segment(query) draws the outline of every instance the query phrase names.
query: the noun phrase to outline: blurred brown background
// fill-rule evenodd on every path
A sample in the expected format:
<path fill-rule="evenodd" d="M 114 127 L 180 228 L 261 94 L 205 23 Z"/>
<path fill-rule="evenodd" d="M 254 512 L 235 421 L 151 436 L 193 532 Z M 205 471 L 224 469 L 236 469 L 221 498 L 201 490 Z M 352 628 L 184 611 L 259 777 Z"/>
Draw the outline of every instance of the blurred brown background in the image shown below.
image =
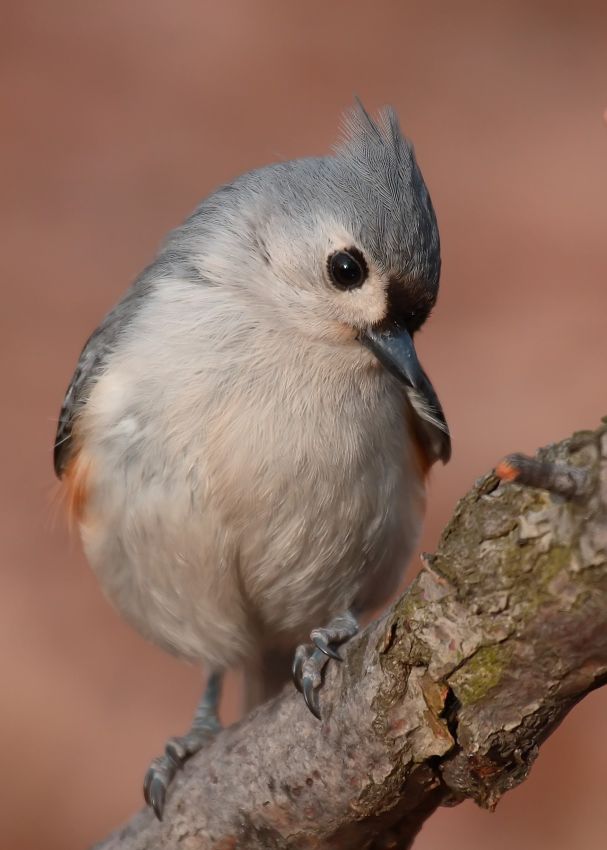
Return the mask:
<path fill-rule="evenodd" d="M 507 450 L 531 450 L 578 428 L 593 427 L 607 410 L 605 383 L 607 144 L 607 7 L 604 2 L 368 2 L 364 3 L 131 0 L 25 0 L 2 4 L 2 254 L 1 363 L 3 381 L 0 612 L 1 685 L 0 714 L 2 850 L 76 850 L 100 838 L 140 806 L 143 771 L 169 735 L 186 729 L 200 689 L 200 674 L 147 645 L 116 616 L 102 597 L 54 502 L 51 450 L 57 412 L 83 340 L 153 253 L 160 239 L 212 188 L 242 171 L 272 160 L 325 152 L 335 139 L 339 115 L 357 93 L 370 109 L 392 102 L 415 145 L 442 225 L 444 275 L 438 307 L 421 340 L 422 357 L 442 397 L 454 434 L 454 460 L 434 474 L 423 549 L 431 549 L 458 496 Z M 597 850 L 606 846 L 607 702 L 606 691 L 584 701 L 543 749 L 529 781 L 506 798 L 494 816 L 467 805 L 439 812 L 428 824 L 415 847 L 506 850 Z M 224 713 L 229 722 L 237 713 L 236 689 L 232 683 Z"/>

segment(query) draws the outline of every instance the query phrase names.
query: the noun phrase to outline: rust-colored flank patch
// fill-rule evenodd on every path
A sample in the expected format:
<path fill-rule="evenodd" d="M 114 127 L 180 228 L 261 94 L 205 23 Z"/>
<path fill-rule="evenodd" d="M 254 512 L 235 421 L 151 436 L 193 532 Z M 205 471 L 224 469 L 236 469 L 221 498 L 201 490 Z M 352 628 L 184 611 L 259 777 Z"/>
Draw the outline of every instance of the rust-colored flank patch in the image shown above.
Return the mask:
<path fill-rule="evenodd" d="M 88 496 L 88 489 L 91 466 L 91 459 L 82 451 L 78 451 L 69 462 L 62 477 L 64 488 L 68 518 L 70 525 L 82 522 L 84 517 Z"/>

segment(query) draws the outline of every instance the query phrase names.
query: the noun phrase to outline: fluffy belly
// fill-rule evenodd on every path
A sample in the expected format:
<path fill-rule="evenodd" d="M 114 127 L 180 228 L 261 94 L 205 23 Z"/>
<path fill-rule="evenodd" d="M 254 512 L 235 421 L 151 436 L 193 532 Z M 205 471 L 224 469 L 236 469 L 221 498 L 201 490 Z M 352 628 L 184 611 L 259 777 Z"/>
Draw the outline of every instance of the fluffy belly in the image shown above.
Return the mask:
<path fill-rule="evenodd" d="M 215 667 L 227 667 L 257 653 L 264 644 L 276 643 L 286 647 L 306 639 L 311 629 L 326 624 L 331 617 L 354 604 L 363 609 L 381 604 L 395 589 L 416 540 L 421 519 L 421 485 L 400 469 L 395 469 L 373 488 L 363 479 L 342 494 L 327 480 L 308 487 L 296 486 L 277 500 L 252 498 L 239 523 L 227 519 L 209 497 L 194 496 L 182 480 L 164 480 L 161 484 L 136 476 L 132 482 L 124 475 L 98 478 L 90 471 L 88 506 L 80 520 L 85 552 L 109 599 L 141 634 L 170 652 L 189 659 L 202 660 Z"/>
<path fill-rule="evenodd" d="M 311 629 L 326 624 L 330 618 L 354 605 L 362 611 L 382 604 L 395 590 L 417 540 L 421 521 L 421 498 L 414 481 L 406 482 L 396 473 L 387 495 L 384 491 L 386 484 L 371 491 L 351 489 L 341 499 L 339 493 L 328 494 L 329 504 L 316 489 L 315 494 L 298 494 L 302 501 L 294 498 L 292 510 L 285 504 L 269 515 L 254 529 L 242 539 L 241 568 L 244 592 L 259 621 L 265 640 L 284 640 L 294 643 L 307 639 Z"/>
<path fill-rule="evenodd" d="M 237 572 L 237 541 L 223 527 L 211 507 L 202 512 L 184 481 L 147 479 L 137 471 L 130 469 L 112 477 L 89 473 L 87 504 L 81 515 L 79 525 L 85 553 L 106 595 L 127 621 L 145 637 L 171 653 L 190 660 L 202 660 L 215 668 L 229 667 L 250 653 L 249 616 L 244 607 Z"/>
<path fill-rule="evenodd" d="M 401 388 L 374 375 L 368 384 L 346 383 L 306 387 L 303 374 L 300 395 L 274 385 L 263 387 L 270 377 L 262 370 L 256 383 L 211 403 L 182 394 L 168 407 L 164 395 L 158 399 L 153 418 L 145 417 L 137 394 L 145 384 L 113 374 L 97 383 L 81 422 L 88 456 L 77 455 L 73 477 L 80 527 L 87 556 L 110 600 L 143 635 L 173 653 L 224 668 L 258 652 L 265 642 L 295 643 L 354 603 L 362 610 L 380 604 L 393 592 L 419 535 L 424 485 L 411 452 Z M 207 416 L 201 426 L 200 410 Z"/>

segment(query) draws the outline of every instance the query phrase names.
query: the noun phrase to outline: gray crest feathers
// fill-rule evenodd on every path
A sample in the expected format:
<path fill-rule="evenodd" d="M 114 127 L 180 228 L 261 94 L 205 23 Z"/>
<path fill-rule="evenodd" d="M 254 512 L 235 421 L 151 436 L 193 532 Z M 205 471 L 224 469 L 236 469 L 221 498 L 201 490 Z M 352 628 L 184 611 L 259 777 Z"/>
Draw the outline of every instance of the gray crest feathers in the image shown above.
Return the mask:
<path fill-rule="evenodd" d="M 358 212 L 353 216 L 353 220 L 364 218 L 367 238 L 380 260 L 398 269 L 406 268 L 411 275 L 437 282 L 440 268 L 440 245 L 435 215 L 428 192 L 416 160 L 412 144 L 402 133 L 396 113 L 390 106 L 381 110 L 377 120 L 373 119 L 360 102 L 356 101 L 355 105 L 345 113 L 342 123 L 342 140 L 335 148 L 335 158 L 344 192 L 357 202 Z"/>
<path fill-rule="evenodd" d="M 336 154 L 348 159 L 360 177 L 373 182 L 382 196 L 382 200 L 392 208 L 401 202 L 404 187 L 410 186 L 416 167 L 412 144 L 403 136 L 395 110 L 388 106 L 380 111 L 378 120 L 374 121 L 361 103 L 357 101 L 354 107 L 347 111 L 342 120 L 342 141 L 336 147 Z"/>

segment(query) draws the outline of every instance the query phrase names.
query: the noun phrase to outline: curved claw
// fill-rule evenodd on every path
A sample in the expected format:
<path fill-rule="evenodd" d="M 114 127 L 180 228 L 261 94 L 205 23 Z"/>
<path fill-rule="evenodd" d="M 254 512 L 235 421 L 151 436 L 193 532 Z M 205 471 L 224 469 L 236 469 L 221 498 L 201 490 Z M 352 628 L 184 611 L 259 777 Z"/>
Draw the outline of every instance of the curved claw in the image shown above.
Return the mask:
<path fill-rule="evenodd" d="M 144 800 L 148 806 L 151 806 L 150 787 L 155 774 L 154 769 L 150 767 L 147 771 L 144 778 L 143 789 Z"/>
<path fill-rule="evenodd" d="M 308 708 L 317 719 L 321 719 L 319 704 L 319 694 L 323 679 L 323 672 L 331 659 L 341 662 L 343 660 L 336 647 L 347 642 L 358 631 L 358 623 L 353 613 L 349 610 L 331 620 L 327 627 L 313 630 L 310 634 L 311 644 L 303 644 L 297 647 L 293 663 L 292 670 L 294 681 L 297 688 L 303 695 Z"/>
<path fill-rule="evenodd" d="M 162 820 L 163 816 L 168 788 L 171 782 L 180 766 L 166 753 L 165 756 L 159 757 L 154 760 L 145 775 L 143 787 L 143 792 L 144 798 L 148 806 L 152 808 L 158 820 Z"/>
<path fill-rule="evenodd" d="M 149 799 L 146 798 L 148 803 L 152 808 L 158 820 L 162 822 L 166 796 L 166 787 L 163 781 L 158 776 L 154 776 L 150 782 L 149 791 Z"/>
<path fill-rule="evenodd" d="M 303 693 L 302 681 L 301 676 L 301 662 L 300 664 L 297 659 L 293 662 L 292 673 L 293 682 L 295 686 L 299 693 Z"/>
<path fill-rule="evenodd" d="M 318 692 L 314 687 L 314 685 L 311 679 L 306 677 L 302 682 L 302 691 L 306 704 L 313 715 L 319 720 L 321 719 L 318 698 Z"/>
<path fill-rule="evenodd" d="M 340 654 L 330 645 L 325 637 L 318 635 L 314 635 L 312 639 L 316 647 L 327 656 L 338 661 L 342 661 L 343 660 Z"/>

